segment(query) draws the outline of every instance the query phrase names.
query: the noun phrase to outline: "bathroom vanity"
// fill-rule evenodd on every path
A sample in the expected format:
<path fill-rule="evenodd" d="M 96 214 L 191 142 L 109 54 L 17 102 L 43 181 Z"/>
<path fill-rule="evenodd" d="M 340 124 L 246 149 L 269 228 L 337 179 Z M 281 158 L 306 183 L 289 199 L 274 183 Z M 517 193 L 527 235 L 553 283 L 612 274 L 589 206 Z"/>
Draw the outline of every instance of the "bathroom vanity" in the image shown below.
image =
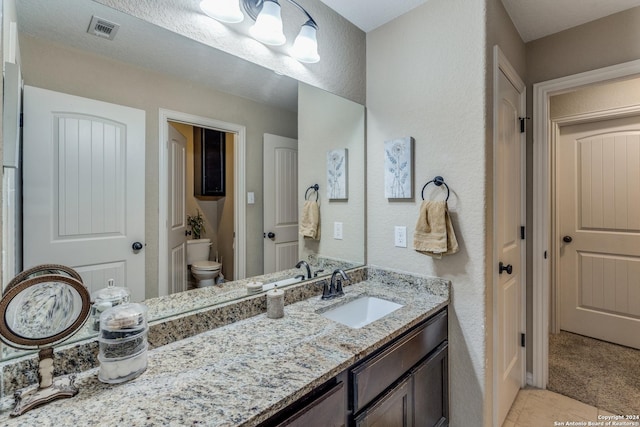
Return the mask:
<path fill-rule="evenodd" d="M 283 425 L 375 425 L 446 425 L 448 416 L 447 309 L 449 298 L 449 281 L 411 276 L 367 268 L 362 281 L 344 288 L 345 297 L 321 301 L 319 280 L 287 287 L 285 314 L 282 319 L 270 319 L 263 313 L 149 350 L 147 371 L 134 380 L 114 387 L 97 381 L 97 368 L 80 373 L 76 381 L 81 390 L 76 397 L 37 408 L 17 418 L 10 419 L 6 408 L 0 415 L 0 422 L 4 425 L 106 425 L 193 425 L 230 426 Z M 401 308 L 359 329 L 351 328 L 322 316 L 323 312 L 362 296 L 372 296 L 402 304 Z M 312 298 L 299 291 L 304 287 L 317 290 Z M 264 294 L 246 297 L 250 301 L 265 299 Z M 298 293 L 306 298 L 297 301 Z"/>
<path fill-rule="evenodd" d="M 352 425 L 359 427 L 379 425 L 390 426 L 443 426 L 448 424 L 448 374 L 447 309 L 444 309 L 352 366 L 265 422 L 260 427 L 275 426 L 318 427 Z"/>

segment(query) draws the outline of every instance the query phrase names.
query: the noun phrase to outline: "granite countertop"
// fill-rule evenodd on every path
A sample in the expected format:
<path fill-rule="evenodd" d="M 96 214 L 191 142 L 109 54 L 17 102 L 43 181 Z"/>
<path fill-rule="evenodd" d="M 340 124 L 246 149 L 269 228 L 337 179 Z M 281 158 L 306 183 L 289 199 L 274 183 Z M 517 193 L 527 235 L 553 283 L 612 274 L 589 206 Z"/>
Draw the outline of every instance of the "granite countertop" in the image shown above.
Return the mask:
<path fill-rule="evenodd" d="M 147 370 L 138 378 L 119 385 L 108 385 L 97 381 L 98 368 L 79 374 L 76 383 L 80 388 L 79 395 L 69 399 L 59 400 L 12 419 L 8 418 L 8 409 L 0 413 L 0 422 L 6 426 L 116 425 L 139 426 L 165 425 L 250 426 L 258 424 L 410 328 L 447 305 L 450 291 L 443 281 L 433 283 L 421 281 L 414 285 L 400 284 L 370 279 L 345 288 L 345 297 L 326 301 L 316 297 L 286 306 L 284 319 L 269 319 L 262 314 L 151 350 Z M 345 303 L 361 294 L 377 296 L 403 304 L 402 308 L 360 329 L 353 329 L 322 317 L 318 313 L 331 306 Z"/>

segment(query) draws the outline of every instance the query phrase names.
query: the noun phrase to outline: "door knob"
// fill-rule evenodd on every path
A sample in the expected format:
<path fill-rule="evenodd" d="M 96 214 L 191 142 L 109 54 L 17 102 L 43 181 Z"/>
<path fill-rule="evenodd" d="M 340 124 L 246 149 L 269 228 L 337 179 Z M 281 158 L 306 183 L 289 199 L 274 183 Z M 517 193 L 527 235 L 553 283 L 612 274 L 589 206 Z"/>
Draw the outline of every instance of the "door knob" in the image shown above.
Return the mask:
<path fill-rule="evenodd" d="M 275 233 L 271 232 L 269 232 L 268 231 L 267 236 L 270 239 L 274 239 L 275 237 Z"/>
<path fill-rule="evenodd" d="M 567 243 L 571 243 L 572 241 L 572 237 L 570 236 L 564 236 L 562 240 Z"/>
<path fill-rule="evenodd" d="M 506 265 L 506 266 L 501 262 L 499 262 L 499 274 L 503 274 L 501 273 L 506 270 L 507 274 L 511 275 L 513 271 L 513 268 L 511 264 Z"/>
<path fill-rule="evenodd" d="M 135 242 L 132 244 L 132 248 L 134 251 L 138 251 L 142 249 L 143 248 L 143 244 L 140 242 Z"/>

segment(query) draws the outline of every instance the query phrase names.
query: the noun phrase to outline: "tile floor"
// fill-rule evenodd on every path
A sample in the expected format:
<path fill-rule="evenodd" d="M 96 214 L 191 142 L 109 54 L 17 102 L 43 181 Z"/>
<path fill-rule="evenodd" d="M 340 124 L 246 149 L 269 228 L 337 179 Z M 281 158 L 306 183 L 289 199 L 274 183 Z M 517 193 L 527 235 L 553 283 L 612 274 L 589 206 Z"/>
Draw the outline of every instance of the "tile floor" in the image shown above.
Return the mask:
<path fill-rule="evenodd" d="M 604 421 L 602 425 L 606 425 L 606 420 L 598 419 L 598 415 L 614 415 L 608 412 L 556 393 L 546 390 L 529 388 L 520 390 L 512 407 L 502 427 L 539 427 L 556 426 L 587 425 Z M 639 423 L 629 425 L 640 425 Z"/>

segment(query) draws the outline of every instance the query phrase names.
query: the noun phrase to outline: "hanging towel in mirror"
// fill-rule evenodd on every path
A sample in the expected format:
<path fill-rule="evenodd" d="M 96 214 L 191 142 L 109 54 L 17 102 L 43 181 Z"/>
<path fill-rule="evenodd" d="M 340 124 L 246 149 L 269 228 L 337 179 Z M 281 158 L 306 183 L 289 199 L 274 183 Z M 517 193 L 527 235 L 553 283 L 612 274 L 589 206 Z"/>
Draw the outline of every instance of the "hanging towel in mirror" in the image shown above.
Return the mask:
<path fill-rule="evenodd" d="M 320 215 L 319 202 L 311 200 L 306 200 L 303 205 L 302 216 L 299 225 L 299 234 L 306 238 L 317 240 L 320 240 L 320 228 L 319 217 Z"/>
<path fill-rule="evenodd" d="M 437 258 L 458 252 L 459 248 L 450 218 L 446 201 L 423 201 L 420 207 L 419 217 L 416 226 L 414 237 L 414 249 L 421 253 Z"/>

